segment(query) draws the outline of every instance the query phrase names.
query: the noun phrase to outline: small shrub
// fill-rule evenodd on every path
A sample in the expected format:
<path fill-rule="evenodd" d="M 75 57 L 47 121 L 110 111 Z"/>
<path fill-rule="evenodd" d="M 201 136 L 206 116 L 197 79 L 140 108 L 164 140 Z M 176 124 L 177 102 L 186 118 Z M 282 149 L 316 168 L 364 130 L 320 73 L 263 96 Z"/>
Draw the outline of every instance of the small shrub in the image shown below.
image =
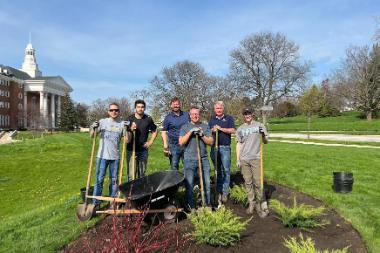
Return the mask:
<path fill-rule="evenodd" d="M 326 220 L 319 219 L 324 214 L 325 208 L 323 207 L 318 207 L 316 208 L 310 205 L 302 204 L 298 205 L 295 196 L 293 206 L 294 207 L 288 207 L 280 201 L 274 199 L 270 201 L 270 206 L 279 216 L 279 218 L 284 225 L 288 227 L 298 227 L 305 230 L 309 228 L 322 227 L 330 223 Z"/>
<path fill-rule="evenodd" d="M 246 208 L 247 207 L 249 203 L 246 191 L 244 185 L 234 185 L 230 192 L 230 198 L 234 200 L 235 202 L 243 204 Z"/>
<path fill-rule="evenodd" d="M 246 227 L 249 222 L 252 218 L 245 221 L 241 221 L 241 218 L 232 213 L 233 212 L 223 206 L 214 212 L 209 208 L 201 208 L 188 214 L 189 218 L 193 225 L 194 225 L 195 229 L 192 233 L 198 243 L 206 243 L 215 246 L 229 246 L 240 240 L 240 234 Z"/>
<path fill-rule="evenodd" d="M 330 251 L 326 249 L 322 251 L 316 249 L 314 241 L 309 237 L 305 239 L 304 239 L 302 234 L 300 234 L 299 239 L 298 241 L 296 237 L 290 237 L 289 241 L 285 239 L 284 246 L 288 248 L 290 252 L 291 253 L 347 253 L 348 251 L 348 247 L 346 247 L 342 249 L 334 249 Z"/>

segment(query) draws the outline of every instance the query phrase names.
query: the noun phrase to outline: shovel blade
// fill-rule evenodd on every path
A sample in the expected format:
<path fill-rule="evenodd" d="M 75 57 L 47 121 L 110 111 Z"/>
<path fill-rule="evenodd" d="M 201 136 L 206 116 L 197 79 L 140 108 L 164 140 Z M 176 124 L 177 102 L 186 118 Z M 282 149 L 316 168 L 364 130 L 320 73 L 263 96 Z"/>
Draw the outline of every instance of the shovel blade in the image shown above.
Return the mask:
<path fill-rule="evenodd" d="M 92 204 L 88 204 L 84 203 L 82 204 L 78 204 L 76 213 L 79 220 L 82 221 L 86 221 L 91 219 L 93 215 L 94 211 L 94 207 L 96 207 Z"/>

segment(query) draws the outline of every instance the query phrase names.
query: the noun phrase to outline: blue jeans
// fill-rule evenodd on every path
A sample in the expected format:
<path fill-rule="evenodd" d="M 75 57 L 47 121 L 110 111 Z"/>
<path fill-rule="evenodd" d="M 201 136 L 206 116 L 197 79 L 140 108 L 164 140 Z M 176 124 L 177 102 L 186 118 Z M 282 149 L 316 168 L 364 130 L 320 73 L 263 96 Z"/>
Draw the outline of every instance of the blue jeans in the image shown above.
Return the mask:
<path fill-rule="evenodd" d="M 217 166 L 218 164 L 217 173 L 217 192 L 227 194 L 229 193 L 230 179 L 231 156 L 231 150 L 230 146 L 219 146 L 218 151 L 218 155 Z M 215 167 L 215 149 L 213 146 L 211 149 L 210 156 L 212 161 Z"/>
<path fill-rule="evenodd" d="M 94 196 L 101 196 L 102 194 L 103 185 L 104 179 L 106 172 L 107 167 L 109 167 L 109 176 L 110 180 L 109 185 L 109 191 L 110 197 L 115 197 L 117 192 L 117 178 L 119 166 L 119 160 L 110 160 L 99 158 L 97 158 L 96 163 L 96 179 L 94 187 Z M 98 204 L 101 202 L 98 200 L 94 199 L 93 204 Z"/>
<path fill-rule="evenodd" d="M 135 158 L 135 164 L 136 172 L 135 170 L 136 175 L 135 179 L 138 178 L 139 178 L 144 176 L 146 171 L 148 158 L 148 150 L 146 149 L 144 150 L 135 152 L 136 157 Z M 128 181 L 131 181 L 132 177 L 132 162 L 131 158 L 132 154 L 132 151 L 128 151 L 127 154 L 127 167 L 128 167 L 127 171 Z"/>
<path fill-rule="evenodd" d="M 180 144 L 173 144 L 169 143 L 169 149 L 171 154 L 170 159 L 171 169 L 174 170 L 179 170 L 179 163 L 182 158 L 182 162 L 183 162 L 184 154 L 184 147 L 179 145 Z"/>
<path fill-rule="evenodd" d="M 192 160 L 184 158 L 184 165 L 185 187 L 185 196 L 186 202 L 189 206 L 191 208 L 195 208 L 193 188 L 194 186 L 194 178 L 198 173 L 198 160 Z M 210 205 L 210 165 L 207 157 L 203 157 L 202 160 L 202 164 L 203 178 L 205 195 L 206 201 L 205 205 Z"/>

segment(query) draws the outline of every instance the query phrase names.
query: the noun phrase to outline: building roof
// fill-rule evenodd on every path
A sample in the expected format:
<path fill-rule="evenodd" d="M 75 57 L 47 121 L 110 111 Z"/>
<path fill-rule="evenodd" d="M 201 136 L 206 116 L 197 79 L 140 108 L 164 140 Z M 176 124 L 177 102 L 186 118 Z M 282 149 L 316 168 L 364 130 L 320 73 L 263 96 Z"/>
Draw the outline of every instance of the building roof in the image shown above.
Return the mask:
<path fill-rule="evenodd" d="M 9 66 L 1 65 L 0 63 L 0 67 L 3 69 L 7 69 L 8 70 L 8 74 L 5 74 L 11 77 L 16 77 L 16 78 L 24 80 L 31 79 L 31 77 L 26 73 L 17 69 L 13 68 Z M 3 74 L 2 72 L 1 74 Z"/>

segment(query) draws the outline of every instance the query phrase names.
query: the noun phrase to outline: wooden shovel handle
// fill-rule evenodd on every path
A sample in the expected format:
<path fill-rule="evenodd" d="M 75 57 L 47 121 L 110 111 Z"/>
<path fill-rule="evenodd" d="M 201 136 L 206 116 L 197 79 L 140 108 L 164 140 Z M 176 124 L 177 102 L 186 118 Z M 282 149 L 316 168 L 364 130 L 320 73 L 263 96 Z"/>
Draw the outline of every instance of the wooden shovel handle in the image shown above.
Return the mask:
<path fill-rule="evenodd" d="M 200 145 L 199 137 L 196 133 L 196 143 L 197 147 L 198 165 L 198 170 L 200 182 L 201 192 L 202 201 L 202 205 L 205 206 L 205 200 L 203 180 L 202 162 L 201 160 Z"/>
<path fill-rule="evenodd" d="M 91 175 L 93 164 L 93 159 L 95 151 L 96 143 L 97 131 L 98 130 L 94 129 L 94 135 L 92 145 L 91 155 L 90 158 L 88 170 L 88 174 L 86 187 L 85 208 L 87 205 L 87 197 L 90 185 Z"/>

